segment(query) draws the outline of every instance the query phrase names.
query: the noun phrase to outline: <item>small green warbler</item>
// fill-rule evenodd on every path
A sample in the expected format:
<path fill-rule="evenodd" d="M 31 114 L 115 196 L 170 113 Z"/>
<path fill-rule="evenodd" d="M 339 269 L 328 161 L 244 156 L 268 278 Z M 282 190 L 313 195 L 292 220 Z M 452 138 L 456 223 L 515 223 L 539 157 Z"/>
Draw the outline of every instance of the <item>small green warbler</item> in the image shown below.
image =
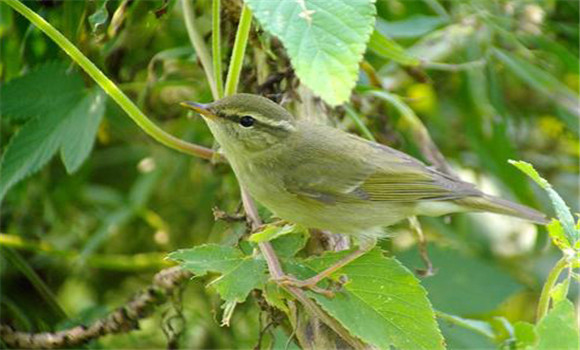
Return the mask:
<path fill-rule="evenodd" d="M 440 172 L 406 154 L 380 144 L 369 141 L 329 126 L 312 124 L 295 118 L 283 108 L 268 99 L 253 94 L 237 94 L 206 105 L 185 101 L 182 105 L 202 115 L 224 152 L 241 184 L 255 198 L 280 218 L 308 227 L 355 236 L 359 241 L 359 249 L 332 268 L 306 281 L 291 281 L 295 286 L 312 287 L 320 280 L 359 256 L 372 247 L 377 237 L 384 235 L 382 228 L 409 217 L 419 215 L 438 216 L 456 212 L 485 211 L 522 218 L 539 223 L 547 223 L 545 215 L 530 208 L 485 194 L 472 185 Z"/>

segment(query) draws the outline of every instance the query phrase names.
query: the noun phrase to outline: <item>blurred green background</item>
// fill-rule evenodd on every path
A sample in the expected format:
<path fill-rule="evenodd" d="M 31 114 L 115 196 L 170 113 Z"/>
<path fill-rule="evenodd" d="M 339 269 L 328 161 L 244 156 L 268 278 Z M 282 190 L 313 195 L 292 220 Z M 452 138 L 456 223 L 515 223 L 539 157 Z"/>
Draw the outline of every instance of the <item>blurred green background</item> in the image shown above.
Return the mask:
<path fill-rule="evenodd" d="M 241 203 L 236 180 L 226 165 L 195 159 L 166 148 L 146 136 L 109 99 L 92 154 L 78 171 L 70 176 L 56 157 L 43 169 L 10 189 L 0 208 L 1 321 L 28 331 L 49 331 L 93 320 L 125 302 L 131 295 L 151 282 L 152 274 L 169 264 L 163 257 L 170 251 L 210 242 L 227 244 L 237 242 L 245 227 L 213 221 L 214 206 L 233 214 Z M 578 1 L 415 1 L 377 0 L 377 29 L 428 63 L 419 68 L 402 67 L 369 52 L 365 57 L 392 91 L 403 97 L 424 122 L 436 144 L 462 177 L 491 192 L 553 214 L 546 196 L 506 161 L 519 158 L 532 163 L 578 213 L 579 129 L 578 125 L 579 53 Z M 163 129 L 185 140 L 212 147 L 212 135 L 201 120 L 188 119 L 178 103 L 184 100 L 211 101 L 209 88 L 186 33 L 181 6 L 177 1 L 26 1 L 27 5 L 54 25 L 129 95 L 148 116 L 156 121 Z M 560 254 L 549 243 L 545 231 L 522 221 L 484 214 L 420 219 L 430 240 L 430 254 L 439 274 L 423 281 L 436 310 L 471 318 L 492 319 L 498 315 L 512 321 L 533 319 L 535 305 L 545 276 Z M 182 302 L 168 303 L 131 334 L 104 337 L 89 348 L 139 348 L 166 347 L 167 339 L 162 329 L 182 331 L 181 348 L 249 348 L 257 344 L 260 308 L 253 298 L 237 308 L 230 328 L 219 327 L 220 300 L 214 291 L 204 288 L 207 278 L 187 283 Z M 64 62 L 69 70 L 78 70 L 58 47 L 8 6 L 0 3 L 0 77 L 3 85 L 50 62 Z M 382 102 L 354 93 L 352 102 L 378 141 L 422 158 L 419 147 L 396 110 Z M 258 93 L 255 47 L 271 49 L 266 62 L 275 70 L 286 70 L 288 59 L 274 41 L 258 29 L 252 31 L 240 91 Z M 414 240 L 405 223 L 391 229 L 394 237 L 380 243 L 410 268 L 421 267 Z M 450 348 L 493 348 L 483 337 L 440 323 Z M 222 10 L 224 58 L 229 57 L 240 9 L 239 1 L 224 0 Z M 194 3 L 200 29 L 209 42 L 211 1 L 199 0 Z M 2 117 L 0 146 L 4 148 L 23 123 Z M 339 127 L 360 132 L 340 108 L 329 113 Z M 59 89 L 58 81 L 46 81 L 44 89 Z M 183 319 L 170 320 L 182 304 Z M 368 77 L 361 72 L 360 88 L 368 84 Z M 83 74 L 87 88 L 95 84 Z M 291 88 L 290 84 L 282 85 L 282 92 Z"/>

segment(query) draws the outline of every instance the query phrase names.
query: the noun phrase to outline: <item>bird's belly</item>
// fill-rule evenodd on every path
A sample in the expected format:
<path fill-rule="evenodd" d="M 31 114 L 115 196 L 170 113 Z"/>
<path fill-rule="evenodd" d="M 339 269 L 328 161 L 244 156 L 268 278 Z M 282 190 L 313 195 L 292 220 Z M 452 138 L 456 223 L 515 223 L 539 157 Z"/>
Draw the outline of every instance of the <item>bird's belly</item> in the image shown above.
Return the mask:
<path fill-rule="evenodd" d="M 402 203 L 393 204 L 384 202 L 373 202 L 369 201 L 328 203 L 294 194 L 286 190 L 282 183 L 280 183 L 276 176 L 271 176 L 271 172 L 264 168 L 256 169 L 251 162 L 235 164 L 234 168 L 242 184 L 255 199 L 275 214 L 279 218 L 311 228 L 327 230 L 337 233 L 359 235 L 370 234 L 378 231 L 377 228 L 391 225 L 407 217 L 412 215 L 411 207 Z"/>
<path fill-rule="evenodd" d="M 265 191 L 269 186 L 263 186 L 259 191 L 251 191 L 255 198 L 280 218 L 311 228 L 327 230 L 337 233 L 358 235 L 376 232 L 378 227 L 391 225 L 409 216 L 409 210 L 403 205 L 399 204 L 395 206 L 389 204 L 379 203 L 327 203 L 308 198 L 304 198 L 285 191 L 278 191 L 274 190 L 270 192 Z"/>

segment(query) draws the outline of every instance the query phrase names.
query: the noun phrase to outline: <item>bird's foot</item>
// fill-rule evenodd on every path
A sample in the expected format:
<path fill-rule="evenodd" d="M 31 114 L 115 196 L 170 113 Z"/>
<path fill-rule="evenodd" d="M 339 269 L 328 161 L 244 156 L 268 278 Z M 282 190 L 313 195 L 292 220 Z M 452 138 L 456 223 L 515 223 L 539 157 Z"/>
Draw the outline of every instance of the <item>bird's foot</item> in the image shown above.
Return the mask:
<path fill-rule="evenodd" d="M 275 280 L 279 285 L 289 287 L 294 287 L 298 288 L 312 291 L 323 295 L 329 298 L 333 298 L 336 294 L 334 292 L 317 286 L 317 284 L 321 279 L 315 277 L 304 280 L 300 280 L 290 275 L 284 275 L 279 278 Z"/>

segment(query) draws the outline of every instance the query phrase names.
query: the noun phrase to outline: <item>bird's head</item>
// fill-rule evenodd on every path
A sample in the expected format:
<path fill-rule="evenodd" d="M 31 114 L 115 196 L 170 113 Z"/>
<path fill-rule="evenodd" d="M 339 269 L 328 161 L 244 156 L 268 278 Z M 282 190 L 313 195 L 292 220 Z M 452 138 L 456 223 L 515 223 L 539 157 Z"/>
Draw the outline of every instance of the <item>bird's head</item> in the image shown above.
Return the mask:
<path fill-rule="evenodd" d="M 217 140 L 224 149 L 227 155 L 231 158 L 233 152 L 247 154 L 260 151 L 282 142 L 296 130 L 296 123 L 294 117 L 283 108 L 266 98 L 251 94 L 236 94 L 208 104 L 201 104 L 193 102 L 183 102 L 181 105 L 198 113 L 202 116 L 209 126 Z"/>

